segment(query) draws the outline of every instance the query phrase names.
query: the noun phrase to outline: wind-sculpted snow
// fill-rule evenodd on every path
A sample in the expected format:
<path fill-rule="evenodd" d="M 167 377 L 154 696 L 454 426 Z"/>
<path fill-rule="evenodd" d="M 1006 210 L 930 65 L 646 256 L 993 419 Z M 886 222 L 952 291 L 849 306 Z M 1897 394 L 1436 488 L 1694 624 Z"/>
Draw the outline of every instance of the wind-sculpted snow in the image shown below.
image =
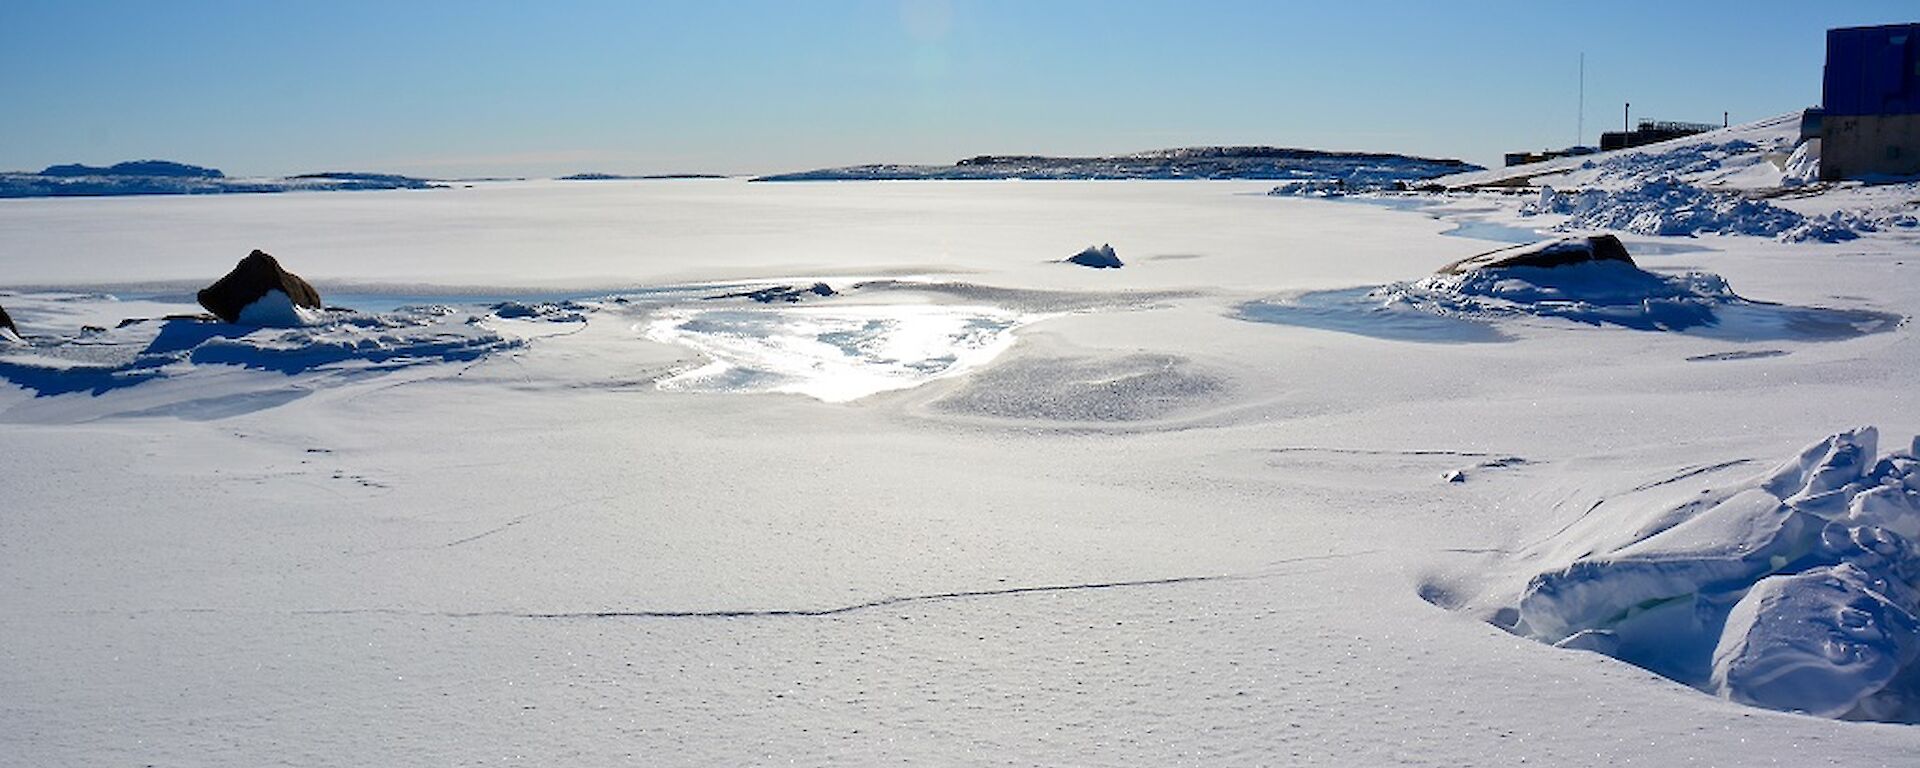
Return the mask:
<path fill-rule="evenodd" d="M 1553 228 L 1560 231 L 1605 229 L 1660 236 L 1688 236 L 1698 234 L 1720 234 L 1770 237 L 1786 242 L 1840 242 L 1857 238 L 1859 231 L 1874 231 L 1875 224 L 1857 215 L 1839 212 L 1824 215 L 1808 216 L 1732 192 L 1707 190 L 1665 175 L 1637 186 L 1615 190 L 1592 188 L 1570 194 L 1543 187 L 1539 199 L 1520 208 L 1521 215 L 1562 214 L 1569 218 Z"/>
<path fill-rule="evenodd" d="M 1195 147 L 1107 157 L 988 156 L 972 157 L 950 166 L 879 164 L 823 169 L 758 177 L 755 181 L 920 180 L 1034 179 L 1039 180 L 1209 179 L 1314 180 L 1339 182 L 1343 188 L 1364 189 L 1391 187 L 1395 182 L 1416 180 L 1480 169 L 1463 161 L 1371 153 L 1349 153 L 1266 147 Z"/>
<path fill-rule="evenodd" d="M 1781 464 L 1768 475 L 1739 485 L 1706 490 L 1699 498 L 1634 514 L 1605 512 L 1559 533 L 1537 550 L 1582 552 L 1571 561 L 1539 571 L 1516 599 L 1511 631 L 1547 643 L 1605 653 L 1737 702 L 1828 717 L 1906 722 L 1920 721 L 1920 623 L 1914 616 L 1920 609 L 1920 557 L 1912 543 L 1920 531 L 1920 463 L 1912 446 L 1875 459 L 1877 431 L 1864 427 L 1831 436 Z"/>
<path fill-rule="evenodd" d="M 1785 242 L 1845 242 L 1878 232 L 1910 232 L 1920 224 L 1912 203 L 1920 182 L 1885 178 L 1871 182 L 1818 182 L 1819 141 L 1801 141 L 1800 114 L 1795 113 L 1641 147 L 1437 178 L 1418 186 L 1426 190 L 1479 191 L 1539 187 L 1540 197 L 1513 212 L 1522 218 L 1545 215 L 1568 217 L 1554 228 L 1563 231 L 1602 229 L 1658 236 L 1733 235 L 1771 238 Z M 1511 211 L 1510 195 L 1478 195 Z"/>
<path fill-rule="evenodd" d="M 1719 275 L 1702 272 L 1663 274 L 1646 271 L 1626 262 L 1600 261 L 1551 268 L 1521 267 L 1476 270 L 1367 289 L 1315 292 L 1288 299 L 1251 302 L 1238 308 L 1239 318 L 1327 329 L 1393 339 L 1440 342 L 1500 341 L 1508 337 L 1498 329 L 1501 324 L 1549 318 L 1596 326 L 1611 326 L 1637 330 L 1679 332 L 1733 341 L 1790 340 L 1834 340 L 1893 330 L 1903 319 L 1898 315 L 1865 309 L 1802 307 L 1753 301 L 1737 295 Z"/>
<path fill-rule="evenodd" d="M 992 307 L 901 304 L 709 309 L 669 308 L 648 326 L 645 334 L 654 340 L 685 345 L 710 357 L 709 364 L 662 379 L 661 389 L 710 392 L 779 392 L 803 394 L 830 402 L 843 402 L 962 373 L 993 359 L 1014 342 L 1010 331 L 1036 318 Z"/>
<path fill-rule="evenodd" d="M 33 398 L 0 412 L 4 420 L 81 419 L 122 412 L 120 395 L 143 411 L 231 414 L 275 405 L 306 395 L 318 381 L 382 374 L 423 365 L 467 362 L 522 345 L 483 326 L 477 318 L 442 306 L 380 314 L 334 311 L 289 327 L 226 324 L 196 317 L 127 320 L 114 329 L 87 328 L 74 335 L 43 335 L 0 347 L 0 380 L 33 394 Z M 235 369 L 273 376 L 228 376 Z M 63 395 L 84 398 L 68 402 Z"/>

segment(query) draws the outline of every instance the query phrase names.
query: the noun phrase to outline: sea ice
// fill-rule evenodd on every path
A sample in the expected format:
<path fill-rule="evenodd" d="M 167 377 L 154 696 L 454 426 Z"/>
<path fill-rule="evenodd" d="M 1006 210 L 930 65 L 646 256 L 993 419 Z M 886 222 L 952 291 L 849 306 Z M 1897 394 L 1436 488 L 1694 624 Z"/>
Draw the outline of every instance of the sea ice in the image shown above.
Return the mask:
<path fill-rule="evenodd" d="M 988 362 L 1012 344 L 1011 330 L 1035 318 L 991 307 L 900 304 L 732 309 L 667 308 L 644 329 L 649 339 L 686 345 L 712 358 L 709 364 L 660 380 L 660 388 L 689 391 L 801 393 L 828 402 L 844 402 L 961 373 Z"/>

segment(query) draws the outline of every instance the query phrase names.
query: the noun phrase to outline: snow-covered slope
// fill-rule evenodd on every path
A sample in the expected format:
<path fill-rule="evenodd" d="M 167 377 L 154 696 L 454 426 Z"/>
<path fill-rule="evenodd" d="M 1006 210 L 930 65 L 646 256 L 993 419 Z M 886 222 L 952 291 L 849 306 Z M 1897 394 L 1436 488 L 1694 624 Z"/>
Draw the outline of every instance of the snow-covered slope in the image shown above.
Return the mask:
<path fill-rule="evenodd" d="M 1790 241 L 1842 242 L 1876 230 L 1917 231 L 1920 222 L 1920 181 L 1872 185 L 1850 182 L 1837 184 L 1817 182 L 1818 140 L 1801 143 L 1798 113 L 1640 147 L 1519 166 L 1439 177 L 1421 186 L 1430 190 L 1538 190 L 1514 211 L 1523 216 L 1547 219 L 1544 225 L 1560 231 L 1613 231 L 1652 235 L 1730 234 L 1767 237 Z"/>

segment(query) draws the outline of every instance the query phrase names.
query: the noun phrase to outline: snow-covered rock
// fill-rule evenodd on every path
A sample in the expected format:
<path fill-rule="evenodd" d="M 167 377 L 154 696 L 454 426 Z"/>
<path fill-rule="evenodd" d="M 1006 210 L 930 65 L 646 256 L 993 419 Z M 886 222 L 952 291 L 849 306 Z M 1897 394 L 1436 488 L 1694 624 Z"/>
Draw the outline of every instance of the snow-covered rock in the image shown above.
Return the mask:
<path fill-rule="evenodd" d="M 1713 323 L 1715 307 L 1744 301 L 1716 274 L 1699 272 L 1665 275 L 1639 269 L 1630 261 L 1591 258 L 1557 267 L 1523 266 L 1499 267 L 1485 266 L 1451 274 L 1439 274 L 1414 282 L 1391 285 L 1375 291 L 1373 297 L 1387 303 L 1446 315 L 1492 319 L 1516 317 L 1556 317 L 1594 325 L 1616 325 L 1645 330 L 1680 330 Z"/>
<path fill-rule="evenodd" d="M 1583 237 L 1570 237 L 1547 240 L 1527 245 L 1514 246 L 1484 253 L 1451 263 L 1438 270 L 1438 274 L 1458 274 L 1481 269 L 1505 269 L 1519 267 L 1534 267 L 1547 268 L 1601 261 L 1616 261 L 1631 265 L 1635 264 L 1622 243 L 1613 234 Z"/>
<path fill-rule="evenodd" d="M 277 326 L 301 325 L 305 323 L 294 308 L 322 309 L 319 293 L 304 279 L 284 269 L 273 256 L 256 249 L 238 263 L 234 269 L 207 288 L 200 291 L 196 298 L 203 307 L 225 322 Z M 272 293 L 279 293 L 282 298 L 271 298 Z"/>

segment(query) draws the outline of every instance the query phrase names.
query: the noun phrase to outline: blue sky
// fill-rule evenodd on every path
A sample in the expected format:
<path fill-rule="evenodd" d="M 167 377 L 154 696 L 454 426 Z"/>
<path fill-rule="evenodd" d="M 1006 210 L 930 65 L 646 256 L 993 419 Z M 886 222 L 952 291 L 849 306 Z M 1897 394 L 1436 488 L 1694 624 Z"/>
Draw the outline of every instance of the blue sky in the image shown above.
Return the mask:
<path fill-rule="evenodd" d="M 549 175 L 572 172 L 762 172 L 864 162 L 946 162 L 979 153 L 1095 154 L 1203 144 L 1257 144 L 1401 152 L 1497 163 L 1502 151 L 1566 146 L 1576 140 L 1579 54 L 1586 52 L 1586 141 L 1620 123 L 1622 101 L 1632 101 L 1636 117 L 1704 121 L 1759 119 L 1817 103 L 1827 27 L 1920 21 L 1920 4 L 1901 2 L 1500 1 L 1346 0 L 1339 2 L 1085 2 L 1078 0 L 875 0 L 536 2 L 299 2 L 0 1 L 0 170 L 153 157 L 205 164 L 246 175 L 328 170 L 398 171 L 428 175 Z"/>

